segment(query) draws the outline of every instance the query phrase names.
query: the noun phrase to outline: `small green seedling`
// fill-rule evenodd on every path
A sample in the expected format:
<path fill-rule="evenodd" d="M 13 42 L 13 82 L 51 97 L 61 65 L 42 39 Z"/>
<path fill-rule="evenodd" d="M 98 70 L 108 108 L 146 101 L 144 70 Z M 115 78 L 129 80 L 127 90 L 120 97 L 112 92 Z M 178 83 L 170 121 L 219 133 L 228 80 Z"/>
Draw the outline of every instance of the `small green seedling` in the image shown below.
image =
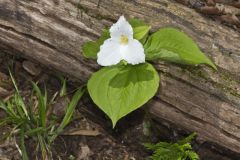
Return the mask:
<path fill-rule="evenodd" d="M 160 143 L 154 144 L 148 143 L 144 144 L 145 147 L 153 152 L 152 156 L 149 158 L 152 160 L 199 160 L 199 158 L 198 154 L 194 151 L 193 150 L 191 145 L 190 142 L 195 138 L 196 134 L 195 132 L 184 139 L 179 141 L 176 143 L 158 142 Z"/>

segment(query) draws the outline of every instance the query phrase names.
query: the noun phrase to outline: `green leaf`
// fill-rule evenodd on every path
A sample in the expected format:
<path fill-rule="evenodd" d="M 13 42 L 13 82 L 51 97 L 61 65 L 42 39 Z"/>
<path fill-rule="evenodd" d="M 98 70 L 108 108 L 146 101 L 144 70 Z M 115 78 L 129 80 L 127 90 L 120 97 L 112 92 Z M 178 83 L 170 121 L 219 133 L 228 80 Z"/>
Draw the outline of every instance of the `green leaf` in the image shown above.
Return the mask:
<path fill-rule="evenodd" d="M 65 115 L 59 127 L 61 129 L 63 129 L 70 122 L 75 109 L 80 99 L 83 95 L 86 89 L 83 87 L 79 87 L 81 88 L 77 90 L 73 96 L 73 97 L 69 104 Z"/>
<path fill-rule="evenodd" d="M 135 18 L 133 18 L 129 20 L 130 25 L 134 28 L 142 26 L 147 26 L 147 25 L 143 20 Z"/>
<path fill-rule="evenodd" d="M 187 137 L 179 141 L 178 142 L 179 145 L 184 145 L 182 144 L 190 143 L 192 140 L 196 138 L 197 134 L 198 133 L 194 132 Z"/>
<path fill-rule="evenodd" d="M 159 84 L 159 75 L 151 64 L 145 63 L 146 64 L 132 65 L 122 65 L 109 67 L 105 67 L 93 74 L 89 81 L 87 86 L 89 93 L 95 104 L 109 116 L 112 122 L 114 128 L 119 119 L 125 116 L 129 113 L 140 107 L 144 104 L 151 98 L 154 96 L 157 91 Z"/>
<path fill-rule="evenodd" d="M 24 132 L 24 128 L 22 127 L 20 130 L 20 146 L 22 158 L 24 160 L 29 160 L 26 148 L 25 144 L 25 140 L 24 136 L 25 136 Z"/>
<path fill-rule="evenodd" d="M 46 87 L 45 90 L 45 95 L 43 95 L 40 89 L 37 85 L 36 83 L 32 82 L 34 93 L 35 91 L 38 101 L 39 105 L 38 106 L 38 111 L 40 119 L 39 118 L 41 126 L 45 128 L 46 127 L 47 115 L 47 96 Z"/>
<path fill-rule="evenodd" d="M 22 118 L 24 117 L 23 112 L 27 118 L 29 118 L 28 111 L 27 113 L 26 105 L 25 105 L 23 100 L 20 94 L 19 90 L 17 86 L 17 84 L 9 68 L 9 73 L 13 84 L 15 88 L 16 93 L 15 93 L 14 97 L 17 109 L 19 113 Z"/>
<path fill-rule="evenodd" d="M 217 69 L 213 62 L 202 53 L 199 48 L 192 39 L 182 32 L 176 29 L 172 28 L 163 28 L 165 29 L 161 29 L 153 34 L 148 38 L 148 40 L 144 46 L 147 59 L 149 60 L 160 59 L 167 61 L 183 64 L 192 65 L 206 64 L 210 66 L 215 69 Z"/>
<path fill-rule="evenodd" d="M 73 96 L 71 101 L 68 106 L 66 113 L 61 123 L 56 130 L 56 132 L 51 136 L 49 141 L 50 141 L 51 144 L 55 139 L 63 130 L 71 121 L 71 119 L 75 110 L 76 107 L 79 101 L 83 95 L 86 89 L 84 88 L 86 87 L 79 87 L 81 88 L 77 90 Z"/>
<path fill-rule="evenodd" d="M 90 58 L 95 59 L 97 58 L 97 53 L 99 52 L 100 48 L 100 47 L 106 39 L 110 38 L 110 34 L 108 30 L 104 30 L 100 38 L 95 42 L 91 41 L 84 44 L 83 47 L 83 54 L 86 58 Z"/>
<path fill-rule="evenodd" d="M 151 28 L 151 27 L 144 22 L 144 21 L 137 19 L 131 19 L 129 22 L 133 28 L 134 35 L 134 39 L 135 39 L 139 40 L 143 45 L 145 43 L 146 39 Z"/>
<path fill-rule="evenodd" d="M 145 42 L 146 38 L 145 38 L 149 31 L 151 27 L 149 26 L 142 26 L 134 28 L 133 27 L 134 33 L 134 39 L 136 39 L 143 43 Z"/>
<path fill-rule="evenodd" d="M 67 90 L 66 79 L 63 77 L 61 76 L 59 77 L 62 85 L 61 89 L 59 94 L 61 98 L 62 97 L 65 96 L 67 94 Z"/>
<path fill-rule="evenodd" d="M 176 143 L 174 143 L 160 142 L 156 144 L 146 143 L 144 145 L 146 148 L 153 151 L 153 153 L 150 159 L 155 160 L 199 160 L 199 156 L 197 154 L 192 148 L 191 144 L 190 143 L 196 135 L 196 133 L 191 134 L 191 135 Z"/>
<path fill-rule="evenodd" d="M 29 130 L 24 133 L 26 137 L 27 136 L 35 136 L 36 132 L 38 134 L 42 132 L 46 132 L 45 128 L 41 127 L 36 127 L 38 128 L 31 129 Z"/>

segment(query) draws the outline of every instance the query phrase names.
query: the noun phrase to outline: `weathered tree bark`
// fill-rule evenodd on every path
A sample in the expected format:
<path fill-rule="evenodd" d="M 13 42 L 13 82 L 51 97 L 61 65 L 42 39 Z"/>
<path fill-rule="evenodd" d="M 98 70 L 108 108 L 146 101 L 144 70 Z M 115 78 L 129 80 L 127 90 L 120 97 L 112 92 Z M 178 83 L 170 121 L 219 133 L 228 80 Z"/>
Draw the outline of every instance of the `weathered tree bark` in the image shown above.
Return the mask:
<path fill-rule="evenodd" d="M 240 34 L 232 29 L 220 25 L 206 18 L 192 10 L 172 1 L 162 0 L 127 0 L 125 1 L 117 0 L 13 0 L 0 0 L 0 47 L 2 52 L 21 55 L 36 61 L 44 65 L 55 69 L 80 80 L 86 82 L 92 72 L 96 70 L 98 66 L 95 61 L 85 60 L 81 54 L 81 47 L 83 43 L 97 38 L 104 27 L 109 26 L 122 14 L 130 18 L 137 17 L 146 20 L 155 30 L 160 27 L 169 26 L 174 26 L 184 31 L 194 39 L 199 45 L 202 50 L 215 62 L 218 67 L 218 71 L 214 71 L 207 67 L 181 67 L 174 65 L 161 62 L 154 63 L 161 74 L 161 87 L 159 92 L 154 99 L 149 104 L 151 113 L 158 120 L 173 123 L 182 128 L 191 131 L 196 131 L 201 138 L 218 144 L 240 153 Z"/>

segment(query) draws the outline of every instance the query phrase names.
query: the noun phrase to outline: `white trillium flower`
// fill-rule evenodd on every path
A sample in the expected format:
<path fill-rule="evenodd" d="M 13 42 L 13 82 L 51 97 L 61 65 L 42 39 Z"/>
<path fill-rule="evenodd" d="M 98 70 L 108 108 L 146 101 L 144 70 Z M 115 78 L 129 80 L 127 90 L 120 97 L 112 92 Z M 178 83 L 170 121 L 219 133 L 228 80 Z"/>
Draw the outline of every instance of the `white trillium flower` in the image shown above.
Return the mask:
<path fill-rule="evenodd" d="M 133 38 L 133 28 L 125 18 L 124 16 L 121 16 L 117 22 L 111 26 L 110 31 L 110 38 L 104 41 L 105 42 L 101 45 L 100 50 L 97 55 L 97 61 L 99 65 L 104 66 L 109 66 L 118 64 L 121 60 L 125 60 L 128 63 L 134 65 L 145 62 L 145 57 L 143 45 L 137 40 Z"/>

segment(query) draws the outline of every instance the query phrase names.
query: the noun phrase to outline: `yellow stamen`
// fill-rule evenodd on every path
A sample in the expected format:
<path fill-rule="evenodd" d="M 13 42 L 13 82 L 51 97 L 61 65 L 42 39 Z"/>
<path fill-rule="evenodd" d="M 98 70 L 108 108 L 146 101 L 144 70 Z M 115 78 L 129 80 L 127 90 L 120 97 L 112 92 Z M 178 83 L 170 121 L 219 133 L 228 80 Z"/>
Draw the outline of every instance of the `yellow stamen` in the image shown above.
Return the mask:
<path fill-rule="evenodd" d="M 127 43 L 128 45 L 128 37 L 124 35 L 121 35 L 120 40 L 120 44 L 126 45 Z"/>

